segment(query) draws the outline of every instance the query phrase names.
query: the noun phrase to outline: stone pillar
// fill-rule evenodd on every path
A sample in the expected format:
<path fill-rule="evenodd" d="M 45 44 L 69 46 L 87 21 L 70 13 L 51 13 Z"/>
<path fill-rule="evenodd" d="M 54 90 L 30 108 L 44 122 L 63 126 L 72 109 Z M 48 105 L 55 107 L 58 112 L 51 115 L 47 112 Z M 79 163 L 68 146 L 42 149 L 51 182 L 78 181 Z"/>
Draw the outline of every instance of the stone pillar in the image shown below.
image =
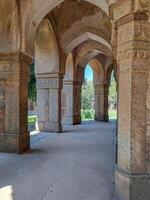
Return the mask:
<path fill-rule="evenodd" d="M 76 124 L 75 109 L 75 100 L 74 102 L 75 94 L 75 88 L 74 84 L 75 85 L 74 81 L 68 80 L 64 80 L 63 83 L 62 105 L 62 123 L 70 125 L 72 125 Z"/>
<path fill-rule="evenodd" d="M 95 120 L 100 121 L 107 122 L 108 120 L 108 92 L 107 88 L 105 84 L 100 84 L 102 85 L 96 85 L 94 86 L 95 98 Z"/>
<path fill-rule="evenodd" d="M 109 122 L 109 85 L 110 84 L 106 83 L 104 85 L 104 116 L 103 121 L 105 122 Z"/>
<path fill-rule="evenodd" d="M 0 56 L 0 149 L 2 152 L 21 153 L 29 149 L 30 147 L 30 138 L 28 130 L 27 114 L 28 108 L 28 87 L 29 69 L 29 65 L 32 61 L 31 57 L 28 56 L 22 53 L 1 53 Z"/>
<path fill-rule="evenodd" d="M 95 85 L 94 87 L 95 103 L 95 120 L 99 121 L 103 121 L 104 117 L 104 87 L 103 87 L 104 85 L 102 84 L 100 85 Z"/>
<path fill-rule="evenodd" d="M 39 128 L 41 132 L 62 132 L 61 117 L 61 96 L 62 82 L 62 78 L 60 74 L 37 74 L 37 108 L 38 118 Z"/>
<path fill-rule="evenodd" d="M 149 146 L 148 144 L 149 140 L 147 136 L 147 116 L 148 112 L 146 104 L 147 100 L 148 90 L 148 79 L 150 71 L 149 59 L 150 51 L 150 24 L 147 19 L 147 15 L 143 13 L 138 13 L 134 14 L 130 14 L 123 17 L 117 22 L 118 33 L 117 44 L 117 59 L 119 70 L 119 89 L 118 112 L 118 163 L 115 175 L 116 193 L 119 199 L 120 200 L 150 200 L 150 172 L 148 169 L 150 165 Z"/>
<path fill-rule="evenodd" d="M 82 82 L 75 82 L 75 91 L 74 102 L 75 106 L 74 104 L 75 108 L 75 117 L 74 124 L 80 124 L 82 120 L 81 117 L 81 98 L 82 86 Z"/>

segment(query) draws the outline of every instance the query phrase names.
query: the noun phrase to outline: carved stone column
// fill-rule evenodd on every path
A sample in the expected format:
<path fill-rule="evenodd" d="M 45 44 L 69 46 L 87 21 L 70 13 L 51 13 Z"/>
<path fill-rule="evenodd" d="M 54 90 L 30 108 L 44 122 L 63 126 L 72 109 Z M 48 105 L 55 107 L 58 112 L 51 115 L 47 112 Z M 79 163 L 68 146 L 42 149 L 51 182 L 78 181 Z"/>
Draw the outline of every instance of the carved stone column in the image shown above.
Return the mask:
<path fill-rule="evenodd" d="M 108 90 L 106 90 L 107 88 L 105 84 L 100 84 L 102 85 L 96 85 L 94 86 L 95 98 L 95 120 L 100 121 L 107 122 L 108 120 Z"/>
<path fill-rule="evenodd" d="M 149 148 L 149 137 L 147 137 L 147 118 L 148 114 L 147 103 L 147 96 L 149 96 L 148 89 L 149 81 L 150 65 L 149 61 L 150 53 L 150 25 L 147 14 L 142 13 L 138 12 L 140 13 L 126 15 L 126 16 L 121 18 L 117 23 L 118 30 L 117 49 L 117 59 L 119 70 L 119 86 L 118 115 L 118 164 L 115 175 L 116 193 L 119 199 L 120 200 L 146 200 L 150 199 L 150 171 L 148 170 L 150 165 Z"/>
<path fill-rule="evenodd" d="M 22 53 L 1 53 L 0 56 L 0 150 L 3 152 L 9 152 L 22 153 L 30 148 L 30 138 L 28 130 L 27 113 L 28 109 L 27 105 L 28 93 L 28 87 L 29 69 L 29 65 L 32 61 L 32 58 Z"/>
<path fill-rule="evenodd" d="M 74 110 L 75 114 L 75 117 L 74 124 L 80 124 L 82 120 L 81 117 L 81 98 L 82 86 L 82 82 L 75 82 L 75 94 L 74 98 L 75 112 Z"/>
<path fill-rule="evenodd" d="M 39 127 L 40 131 L 47 132 L 62 132 L 61 117 L 61 97 L 62 81 L 62 77 L 59 75 L 61 74 L 37 74 L 37 105 L 38 119 Z"/>
<path fill-rule="evenodd" d="M 69 81 L 65 80 L 64 79 L 63 84 L 62 105 L 62 123 L 70 125 L 74 125 L 76 123 L 75 110 L 75 100 L 74 102 L 75 96 L 75 85 L 74 81 L 68 80 Z"/>
<path fill-rule="evenodd" d="M 94 88 L 95 104 L 95 120 L 99 121 L 103 121 L 104 117 L 104 87 L 103 87 L 104 85 L 102 84 L 100 85 L 95 85 Z"/>
<path fill-rule="evenodd" d="M 110 84 L 106 83 L 104 85 L 104 116 L 103 121 L 105 122 L 109 122 L 109 85 Z"/>

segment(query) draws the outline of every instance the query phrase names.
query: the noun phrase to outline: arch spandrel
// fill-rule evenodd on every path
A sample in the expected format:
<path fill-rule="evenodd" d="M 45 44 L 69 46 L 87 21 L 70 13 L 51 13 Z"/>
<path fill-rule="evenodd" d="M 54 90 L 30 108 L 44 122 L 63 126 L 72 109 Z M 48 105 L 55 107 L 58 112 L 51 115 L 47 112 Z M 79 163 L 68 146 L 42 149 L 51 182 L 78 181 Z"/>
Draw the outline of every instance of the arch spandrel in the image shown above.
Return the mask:
<path fill-rule="evenodd" d="M 69 53 L 69 54 L 66 60 L 65 74 L 64 79 L 67 80 L 73 80 L 74 74 L 74 63 L 72 53 Z"/>
<path fill-rule="evenodd" d="M 35 42 L 35 57 L 36 69 L 36 73 L 55 73 L 59 72 L 59 53 L 56 39 L 51 27 L 51 26 L 48 20 L 43 20 L 40 25 L 36 33 Z"/>
<path fill-rule="evenodd" d="M 19 51 L 20 45 L 20 28 L 19 24 L 20 16 L 18 10 L 18 5 L 16 1 L 17 0 L 1 0 L 0 3 L 0 52 L 6 52 Z"/>

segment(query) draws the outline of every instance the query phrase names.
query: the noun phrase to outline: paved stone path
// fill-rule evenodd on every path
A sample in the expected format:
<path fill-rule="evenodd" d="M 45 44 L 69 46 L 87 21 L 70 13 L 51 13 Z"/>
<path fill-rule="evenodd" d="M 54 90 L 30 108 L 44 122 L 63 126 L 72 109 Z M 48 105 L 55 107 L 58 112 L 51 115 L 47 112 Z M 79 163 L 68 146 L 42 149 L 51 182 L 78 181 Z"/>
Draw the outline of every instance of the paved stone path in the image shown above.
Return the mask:
<path fill-rule="evenodd" d="M 112 172 L 114 157 L 113 159 L 114 148 L 113 140 L 115 131 L 115 123 L 86 122 L 81 125 L 75 126 L 68 126 L 64 127 L 64 134 L 46 133 L 39 134 L 32 136 L 31 147 L 33 148 L 27 153 L 22 155 L 8 154 L 0 153 L 0 200 L 112 200 L 113 176 Z"/>

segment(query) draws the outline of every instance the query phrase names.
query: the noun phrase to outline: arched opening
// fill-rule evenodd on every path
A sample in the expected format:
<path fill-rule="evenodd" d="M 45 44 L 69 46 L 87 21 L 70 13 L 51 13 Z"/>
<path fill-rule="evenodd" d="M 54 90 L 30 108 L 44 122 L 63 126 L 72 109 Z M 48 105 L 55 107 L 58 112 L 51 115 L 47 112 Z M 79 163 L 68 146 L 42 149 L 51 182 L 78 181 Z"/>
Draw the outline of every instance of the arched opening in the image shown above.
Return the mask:
<path fill-rule="evenodd" d="M 36 80 L 35 67 L 35 63 L 33 59 L 33 63 L 30 66 L 30 77 L 28 89 L 28 130 L 30 133 L 30 135 L 32 135 L 39 132 L 38 126 L 37 111 L 37 95 Z"/>
<path fill-rule="evenodd" d="M 113 69 L 111 72 L 109 83 L 109 99 L 108 97 L 109 103 L 108 103 L 109 105 L 109 120 L 117 120 L 117 88 L 114 71 Z"/>
<path fill-rule="evenodd" d="M 25 48 L 28 52 L 32 53 L 34 51 L 33 44 L 34 39 L 34 35 L 42 19 L 49 13 L 56 8 L 57 8 L 61 7 L 59 6 L 65 3 L 65 1 L 61 0 L 53 1 L 49 0 L 45 0 L 41 2 L 34 2 L 34 0 L 32 0 L 29 7 L 28 8 L 25 4 L 24 6 L 26 6 L 27 14 L 26 16 L 25 14 L 23 21 L 24 35 L 24 39 L 25 45 L 22 47 Z M 103 16 L 105 15 L 107 19 L 109 8 L 108 7 L 108 2 L 107 4 L 106 0 L 101 0 L 103 1 L 95 0 L 93 3 L 93 0 L 87 0 L 84 2 L 81 1 L 79 2 L 74 1 L 75 2 L 81 5 L 83 3 L 85 3 L 97 8 L 101 11 Z M 106 19 L 106 23 L 108 26 L 107 21 L 107 20 Z M 79 13 L 75 14 L 78 15 L 79 15 Z M 69 3 L 69 0 L 68 2 L 66 3 Z M 70 1 L 72 3 L 73 1 Z M 67 14 L 66 12 L 65 14 Z M 32 44 L 31 42 L 32 40 Z M 106 29 L 106 26 L 105 27 Z"/>
<path fill-rule="evenodd" d="M 82 86 L 81 101 L 81 117 L 82 121 L 89 120 L 94 120 L 95 112 L 95 102 L 94 89 L 93 80 L 94 82 L 93 75 L 94 77 L 93 70 L 90 64 L 87 64 L 85 68 L 84 77 L 84 81 Z"/>
<path fill-rule="evenodd" d="M 40 132 L 61 132 L 61 118 L 60 113 L 61 106 L 60 101 L 62 100 L 58 97 L 61 97 L 61 89 L 59 89 L 60 76 L 59 75 L 60 71 L 59 66 L 59 54 L 58 49 L 57 42 L 52 29 L 50 22 L 47 20 L 42 20 L 42 21 L 37 30 L 35 37 L 35 57 L 34 61 L 30 67 L 30 78 L 29 89 L 28 112 L 28 127 L 31 135 Z M 55 114 L 54 112 L 53 108 L 55 110 Z"/>

